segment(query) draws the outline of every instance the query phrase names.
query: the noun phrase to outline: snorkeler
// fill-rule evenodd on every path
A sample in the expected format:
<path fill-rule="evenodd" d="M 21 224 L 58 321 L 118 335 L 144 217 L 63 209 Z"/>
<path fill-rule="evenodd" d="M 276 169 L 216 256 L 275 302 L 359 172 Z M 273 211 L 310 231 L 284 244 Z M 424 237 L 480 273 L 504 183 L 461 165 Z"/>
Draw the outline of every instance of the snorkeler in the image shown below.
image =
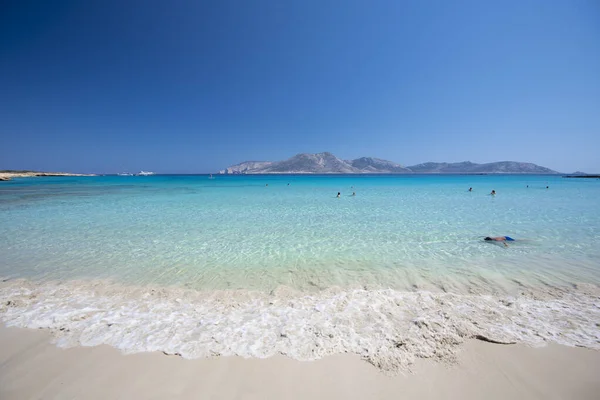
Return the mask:
<path fill-rule="evenodd" d="M 507 247 L 508 247 L 507 241 L 514 241 L 516 240 L 508 236 L 500 236 L 498 237 L 486 237 L 485 236 L 484 241 L 491 241 L 502 242 L 506 248 Z"/>

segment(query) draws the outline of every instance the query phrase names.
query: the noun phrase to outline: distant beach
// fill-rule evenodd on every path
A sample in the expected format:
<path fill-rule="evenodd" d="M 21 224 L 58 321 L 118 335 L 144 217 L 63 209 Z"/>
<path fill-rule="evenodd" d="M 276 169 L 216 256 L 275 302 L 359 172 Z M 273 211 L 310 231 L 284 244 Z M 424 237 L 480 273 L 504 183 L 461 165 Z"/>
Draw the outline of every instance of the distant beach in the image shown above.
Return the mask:
<path fill-rule="evenodd" d="M 0 181 L 7 181 L 13 178 L 34 177 L 73 177 L 96 176 L 92 174 L 79 174 L 75 173 L 55 172 L 49 172 L 27 171 L 19 171 L 5 170 L 0 172 Z"/>

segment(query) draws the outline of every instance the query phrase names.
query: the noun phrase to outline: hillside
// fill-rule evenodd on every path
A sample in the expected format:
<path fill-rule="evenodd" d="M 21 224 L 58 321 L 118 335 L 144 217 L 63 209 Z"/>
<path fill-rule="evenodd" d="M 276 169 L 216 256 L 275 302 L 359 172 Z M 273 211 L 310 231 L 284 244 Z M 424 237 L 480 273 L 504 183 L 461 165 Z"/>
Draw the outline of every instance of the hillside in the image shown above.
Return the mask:
<path fill-rule="evenodd" d="M 467 161 L 456 163 L 442 163 L 430 162 L 407 167 L 391 161 L 369 157 L 363 157 L 352 160 L 342 160 L 328 152 L 314 154 L 306 153 L 300 153 L 286 160 L 273 162 L 267 161 L 249 161 L 234 165 L 220 171 L 221 174 L 410 174 L 414 173 L 441 174 L 478 174 L 485 173 L 538 174 L 559 174 L 557 172 L 545 167 L 530 163 L 507 161 L 479 164 Z"/>

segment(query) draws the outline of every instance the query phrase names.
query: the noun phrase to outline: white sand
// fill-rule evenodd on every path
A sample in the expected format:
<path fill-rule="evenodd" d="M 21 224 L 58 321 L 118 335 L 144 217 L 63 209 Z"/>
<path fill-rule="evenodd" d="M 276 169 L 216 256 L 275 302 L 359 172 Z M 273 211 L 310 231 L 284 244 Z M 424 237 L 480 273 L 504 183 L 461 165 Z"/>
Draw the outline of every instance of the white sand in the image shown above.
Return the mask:
<path fill-rule="evenodd" d="M 281 354 L 300 361 L 310 361 L 337 354 L 353 354 L 365 358 L 384 371 L 404 371 L 419 357 L 454 361 L 461 346 L 470 338 L 486 338 L 493 342 L 541 345 L 548 342 L 600 350 L 600 311 L 598 307 L 599 289 L 594 285 L 586 285 L 570 290 L 537 291 L 535 296 L 504 297 L 425 292 L 406 292 L 390 290 L 342 290 L 334 288 L 310 294 L 281 287 L 272 294 L 247 291 L 197 291 L 174 287 L 166 288 L 122 285 L 96 280 L 35 282 L 19 279 L 0 282 L 0 319 L 12 327 L 49 330 L 62 347 L 108 345 L 128 353 L 158 351 L 193 359 L 210 357 L 215 355 L 266 358 Z"/>
<path fill-rule="evenodd" d="M 73 173 L 53 172 L 38 172 L 30 171 L 28 172 L 0 172 L 0 180 L 11 180 L 12 178 L 29 177 L 33 177 L 56 176 L 74 176 L 78 177 L 83 176 L 96 176 L 91 174 L 77 174 Z"/>
<path fill-rule="evenodd" d="M 428 360 L 417 361 L 412 374 L 389 376 L 354 355 L 337 355 L 310 362 L 302 362 L 279 356 L 267 359 L 246 359 L 235 357 L 190 360 L 158 353 L 122 354 L 108 346 L 80 347 L 64 350 L 54 346 L 47 331 L 1 327 L 0 332 L 0 399 L 61 399 L 65 398 L 88 399 L 207 399 L 375 399 L 398 398 L 447 399 L 597 399 L 600 395 L 600 351 L 554 345 L 539 348 L 511 345 L 497 345 L 475 341 L 469 341 L 461 353 L 457 364 L 447 365 Z"/>

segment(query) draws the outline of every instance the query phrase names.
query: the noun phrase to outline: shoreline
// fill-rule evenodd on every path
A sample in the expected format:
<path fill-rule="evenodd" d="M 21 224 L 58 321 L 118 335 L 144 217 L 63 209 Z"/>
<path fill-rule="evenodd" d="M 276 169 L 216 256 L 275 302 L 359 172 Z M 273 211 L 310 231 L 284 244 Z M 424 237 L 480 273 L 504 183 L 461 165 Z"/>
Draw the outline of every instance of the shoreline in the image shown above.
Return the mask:
<path fill-rule="evenodd" d="M 47 172 L 25 171 L 0 171 L 0 181 L 9 181 L 13 178 L 36 177 L 75 177 L 98 176 L 94 174 L 80 174 L 74 173 L 52 172 Z"/>
<path fill-rule="evenodd" d="M 375 398 L 476 399 L 536 398 L 543 399 L 595 399 L 600 388 L 597 372 L 600 368 L 600 351 L 556 345 L 535 348 L 519 345 L 498 345 L 470 340 L 458 355 L 456 363 L 448 364 L 419 359 L 410 372 L 393 375 L 386 374 L 354 355 L 344 354 L 334 355 L 315 361 L 298 361 L 280 355 L 265 359 L 232 357 L 189 360 L 156 352 L 125 355 L 107 345 L 61 349 L 50 343 L 51 337 L 47 331 L 0 326 L 0 398 L 7 400 L 29 398 L 79 398 L 94 399 L 117 398 L 210 398 L 297 399 L 312 398 L 316 400 L 336 398 L 355 399 Z"/>
<path fill-rule="evenodd" d="M 0 320 L 10 326 L 44 330 L 53 336 L 60 347 L 109 345 L 128 354 L 158 351 L 191 359 L 211 358 L 216 355 L 267 358 L 282 354 L 292 359 L 306 361 L 325 358 L 339 354 L 353 354 L 387 373 L 407 372 L 418 359 L 428 358 L 452 364 L 466 343 L 474 339 L 495 343 L 537 346 L 551 343 L 600 349 L 597 300 L 600 287 L 584 283 L 569 290 L 536 291 L 518 296 L 501 296 L 397 291 L 390 289 L 348 289 L 334 288 L 309 294 L 282 287 L 270 293 L 241 290 L 199 291 L 174 287 L 130 286 L 98 280 L 80 281 L 33 282 L 21 279 L 0 282 Z"/>

